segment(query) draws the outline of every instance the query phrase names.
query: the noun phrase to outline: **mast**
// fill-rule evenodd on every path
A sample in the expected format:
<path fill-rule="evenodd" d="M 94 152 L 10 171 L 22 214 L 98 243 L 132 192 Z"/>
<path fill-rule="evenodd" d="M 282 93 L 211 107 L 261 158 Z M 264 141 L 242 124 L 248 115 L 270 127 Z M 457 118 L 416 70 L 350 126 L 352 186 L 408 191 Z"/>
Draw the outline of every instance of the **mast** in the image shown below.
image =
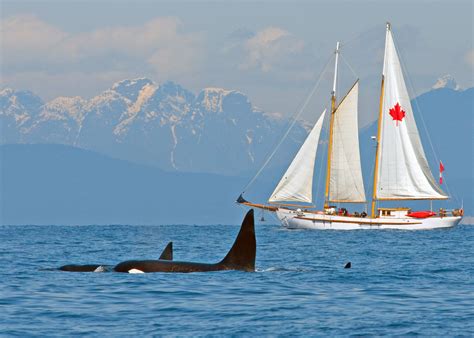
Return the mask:
<path fill-rule="evenodd" d="M 377 186 L 378 178 L 378 161 L 380 149 L 380 139 L 382 115 L 383 96 L 384 88 L 384 77 L 382 74 L 381 86 L 380 103 L 379 112 L 378 125 L 376 142 L 376 149 L 375 162 L 373 178 L 373 192 L 372 197 L 371 214 L 372 219 L 375 217 L 376 197 Z"/>
<path fill-rule="evenodd" d="M 378 167 L 380 152 L 380 136 L 381 132 L 382 114 L 383 106 L 384 84 L 384 74 L 382 74 L 381 87 L 379 110 L 378 126 L 377 131 L 375 163 L 374 167 L 373 184 L 373 189 L 371 211 L 371 218 L 375 218 L 376 196 L 378 177 Z M 388 21 L 386 25 L 387 35 L 389 32 L 391 27 Z"/>
<path fill-rule="evenodd" d="M 332 151 L 333 133 L 334 115 L 336 107 L 336 96 L 337 74 L 338 68 L 339 46 L 339 41 L 336 45 L 335 56 L 335 62 L 334 73 L 333 88 L 331 98 L 331 108 L 329 134 L 328 146 L 327 169 L 326 173 L 325 198 L 324 208 L 328 208 L 329 204 L 329 188 L 330 182 L 331 160 Z"/>

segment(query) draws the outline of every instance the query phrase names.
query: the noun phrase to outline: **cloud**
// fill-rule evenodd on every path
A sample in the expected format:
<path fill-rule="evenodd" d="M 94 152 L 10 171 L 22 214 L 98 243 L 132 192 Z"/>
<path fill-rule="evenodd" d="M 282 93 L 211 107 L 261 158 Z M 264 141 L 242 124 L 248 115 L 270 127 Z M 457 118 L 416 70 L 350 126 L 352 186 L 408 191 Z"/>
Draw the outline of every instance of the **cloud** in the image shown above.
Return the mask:
<path fill-rule="evenodd" d="M 7 64 L 24 62 L 28 60 L 39 56 L 43 57 L 49 53 L 67 37 L 67 33 L 43 21 L 32 15 L 18 15 L 20 16 L 11 17 L 0 22 L 1 49 L 2 53 L 3 63 Z"/>
<path fill-rule="evenodd" d="M 255 36 L 255 33 L 251 30 L 247 28 L 242 27 L 233 31 L 228 35 L 228 39 L 237 41 L 238 40 L 244 40 L 249 39 Z"/>
<path fill-rule="evenodd" d="M 295 56 L 304 53 L 305 47 L 304 41 L 296 37 L 287 31 L 277 27 L 267 27 L 248 39 L 243 43 L 243 47 L 246 54 L 243 63 L 239 64 L 241 69 L 257 69 L 265 73 L 272 71 L 288 64 Z"/>
<path fill-rule="evenodd" d="M 2 52 L 2 67 L 12 72 L 22 71 L 41 72 L 49 72 L 80 71 L 93 74 L 100 72 L 106 72 L 132 70 L 153 71 L 162 78 L 175 78 L 186 72 L 191 72 L 200 66 L 203 53 L 203 37 L 198 33 L 188 33 L 182 32 L 182 24 L 179 19 L 172 17 L 159 17 L 138 26 L 120 26 L 98 29 L 93 31 L 71 34 L 51 25 L 32 15 L 22 15 L 8 18 L 1 23 L 1 35 L 3 39 Z"/>

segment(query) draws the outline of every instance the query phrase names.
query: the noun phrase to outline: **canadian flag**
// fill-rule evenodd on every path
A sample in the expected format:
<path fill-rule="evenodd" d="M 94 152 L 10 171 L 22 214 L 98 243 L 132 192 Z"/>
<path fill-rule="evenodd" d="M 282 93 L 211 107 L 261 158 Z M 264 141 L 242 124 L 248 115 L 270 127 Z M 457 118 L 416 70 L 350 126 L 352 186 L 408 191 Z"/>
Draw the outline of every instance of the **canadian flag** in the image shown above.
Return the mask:
<path fill-rule="evenodd" d="M 444 169 L 445 171 L 443 163 L 440 160 L 439 167 L 439 180 L 440 186 L 443 182 L 443 175 Z"/>

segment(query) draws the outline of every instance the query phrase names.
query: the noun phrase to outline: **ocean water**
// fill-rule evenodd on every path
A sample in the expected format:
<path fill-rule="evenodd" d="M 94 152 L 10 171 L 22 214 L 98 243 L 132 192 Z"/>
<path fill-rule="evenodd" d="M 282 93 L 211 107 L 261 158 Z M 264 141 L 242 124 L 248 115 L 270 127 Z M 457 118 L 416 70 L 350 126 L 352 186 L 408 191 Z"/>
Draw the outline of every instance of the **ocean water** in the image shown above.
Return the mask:
<path fill-rule="evenodd" d="M 447 230 L 423 231 L 313 231 L 287 230 L 275 225 L 258 223 L 257 228 L 257 272 L 251 273 L 233 271 L 185 274 L 165 274 L 75 273 L 45 270 L 72 263 L 115 264 L 125 259 L 157 259 L 168 241 L 174 241 L 174 259 L 216 263 L 227 253 L 239 229 L 236 225 L 195 226 L 191 225 L 132 226 L 121 225 L 99 226 L 0 226 L 0 335 L 60 336 L 78 334 L 117 336 L 148 335 L 305 335 L 474 335 L 474 226 L 463 225 Z M 352 262 L 352 269 L 342 269 L 347 260 Z"/>

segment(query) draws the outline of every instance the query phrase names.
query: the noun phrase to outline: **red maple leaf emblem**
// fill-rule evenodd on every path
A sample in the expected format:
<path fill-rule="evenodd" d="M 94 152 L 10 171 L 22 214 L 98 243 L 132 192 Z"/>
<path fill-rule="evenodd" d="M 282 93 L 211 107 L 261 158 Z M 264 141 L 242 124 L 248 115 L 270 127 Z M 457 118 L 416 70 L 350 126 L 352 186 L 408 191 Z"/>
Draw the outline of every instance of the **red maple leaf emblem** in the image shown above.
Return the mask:
<path fill-rule="evenodd" d="M 405 116 L 405 111 L 401 109 L 401 107 L 398 102 L 397 102 L 394 107 L 389 110 L 389 114 L 393 117 L 391 118 L 396 121 L 396 125 L 398 126 L 398 121 L 400 121 L 401 122 Z"/>

